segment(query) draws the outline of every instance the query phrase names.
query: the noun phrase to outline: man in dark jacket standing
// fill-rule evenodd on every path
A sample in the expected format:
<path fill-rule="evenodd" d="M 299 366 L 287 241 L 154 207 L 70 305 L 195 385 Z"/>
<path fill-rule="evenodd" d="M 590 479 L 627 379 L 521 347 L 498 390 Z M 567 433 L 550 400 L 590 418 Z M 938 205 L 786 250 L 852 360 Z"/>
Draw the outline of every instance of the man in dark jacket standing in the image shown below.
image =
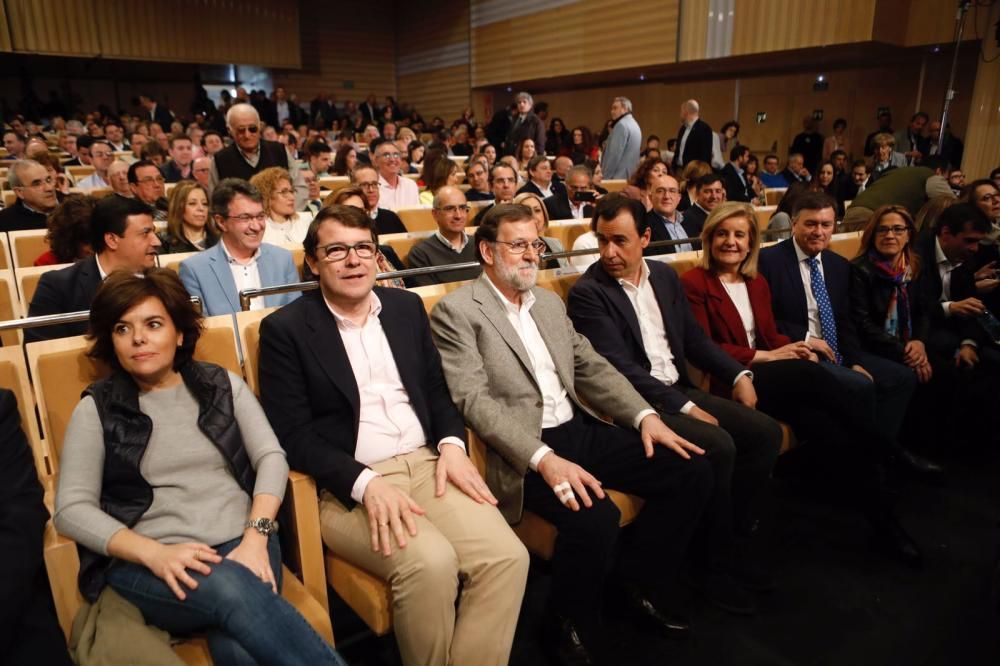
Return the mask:
<path fill-rule="evenodd" d="M 533 98 L 528 92 L 520 92 L 514 97 L 517 108 L 517 113 L 505 138 L 503 150 L 503 155 L 513 155 L 521 141 L 529 138 L 533 140 L 538 154 L 543 154 L 546 136 L 544 125 L 540 118 L 533 111 Z"/>

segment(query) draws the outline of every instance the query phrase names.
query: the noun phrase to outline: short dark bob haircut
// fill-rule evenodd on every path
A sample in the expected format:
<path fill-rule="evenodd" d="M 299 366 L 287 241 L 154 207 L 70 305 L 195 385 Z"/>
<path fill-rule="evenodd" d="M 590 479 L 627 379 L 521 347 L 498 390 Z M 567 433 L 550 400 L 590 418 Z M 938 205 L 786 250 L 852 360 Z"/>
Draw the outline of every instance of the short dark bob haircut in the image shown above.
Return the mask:
<path fill-rule="evenodd" d="M 183 333 L 183 343 L 177 348 L 172 367 L 177 370 L 193 358 L 195 347 L 202 332 L 202 316 L 192 303 L 189 295 L 175 272 L 165 268 L 149 268 L 139 275 L 123 270 L 113 272 L 104 281 L 98 290 L 91 305 L 87 339 L 92 342 L 87 354 L 91 359 L 104 363 L 117 371 L 123 370 L 114 348 L 113 339 L 114 328 L 128 310 L 150 297 L 160 300 L 178 332 Z"/>

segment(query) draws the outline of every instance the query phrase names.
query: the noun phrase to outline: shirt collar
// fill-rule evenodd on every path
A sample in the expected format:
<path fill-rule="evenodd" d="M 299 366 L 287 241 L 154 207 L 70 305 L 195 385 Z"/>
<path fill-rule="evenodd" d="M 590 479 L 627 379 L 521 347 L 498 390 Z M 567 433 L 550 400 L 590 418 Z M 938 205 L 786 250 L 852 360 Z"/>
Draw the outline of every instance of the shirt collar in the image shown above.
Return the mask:
<path fill-rule="evenodd" d="M 26 201 L 22 199 L 18 199 L 22 207 L 28 211 L 34 213 L 47 216 L 49 214 L 42 211 L 36 209 L 28 205 Z"/>
<path fill-rule="evenodd" d="M 252 256 L 249 262 L 244 264 L 237 260 L 230 252 L 224 241 L 220 240 L 220 244 L 225 254 L 228 264 L 233 265 L 249 266 L 255 264 L 259 257 L 262 249 L 259 246 Z"/>
<path fill-rule="evenodd" d="M 951 262 L 944 253 L 940 245 L 939 238 L 935 237 L 935 257 L 937 264 L 944 264 L 946 268 L 953 269 L 961 265 L 961 262 Z"/>
<path fill-rule="evenodd" d="M 261 144 L 262 143 L 258 142 L 256 150 L 252 153 L 248 153 L 244 151 L 237 145 L 237 149 L 240 154 L 246 159 L 258 157 L 261 153 Z"/>
<path fill-rule="evenodd" d="M 468 234 L 462 230 L 462 241 L 460 250 L 455 250 L 453 245 L 439 230 L 434 232 L 434 237 L 436 238 L 449 249 L 458 253 L 463 252 L 470 240 Z"/>
<path fill-rule="evenodd" d="M 645 259 L 643 259 L 640 266 L 640 272 L 638 285 L 633 284 L 632 282 L 624 278 L 617 279 L 617 282 L 625 289 L 639 290 L 644 287 L 648 280 L 650 272 L 648 265 Z"/>
<path fill-rule="evenodd" d="M 337 312 L 330 302 L 323 296 L 324 302 L 336 321 L 339 329 L 363 328 L 364 324 L 360 326 L 356 324 L 345 316 Z M 366 322 L 373 317 L 378 318 L 382 309 L 382 305 L 380 300 L 373 290 L 369 294 L 369 313 Z"/>
<path fill-rule="evenodd" d="M 792 244 L 795 250 L 798 262 L 800 263 L 810 258 L 799 246 L 793 237 L 792 239 L 789 240 Z M 822 252 L 816 254 L 816 258 L 819 259 Z"/>
<path fill-rule="evenodd" d="M 505 297 L 496 286 L 490 278 L 486 275 L 485 279 L 504 308 L 509 314 L 519 315 L 521 310 L 528 312 L 534 304 L 536 299 L 532 289 L 521 293 L 521 304 L 520 308 Z"/>
<path fill-rule="evenodd" d="M 102 281 L 107 277 L 107 273 L 103 268 L 99 260 L 99 255 L 95 254 L 94 256 L 97 266 L 101 280 Z"/>

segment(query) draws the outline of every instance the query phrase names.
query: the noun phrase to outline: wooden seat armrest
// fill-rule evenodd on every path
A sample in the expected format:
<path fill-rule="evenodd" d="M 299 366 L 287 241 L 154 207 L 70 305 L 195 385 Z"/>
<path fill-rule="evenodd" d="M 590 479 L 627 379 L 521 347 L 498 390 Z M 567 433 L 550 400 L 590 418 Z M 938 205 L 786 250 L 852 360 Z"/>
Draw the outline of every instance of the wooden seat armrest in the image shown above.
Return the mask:
<path fill-rule="evenodd" d="M 289 475 L 285 509 L 286 513 L 282 528 L 286 532 L 285 547 L 285 561 L 290 563 L 300 576 L 302 583 L 315 600 L 328 612 L 329 607 L 324 559 L 324 552 L 320 529 L 318 500 L 316 484 L 310 476 L 292 470 Z"/>
<path fill-rule="evenodd" d="M 283 573 L 281 593 L 284 599 L 291 603 L 319 635 L 333 647 L 334 639 L 331 621 L 328 609 L 322 605 L 304 585 L 286 567 Z"/>

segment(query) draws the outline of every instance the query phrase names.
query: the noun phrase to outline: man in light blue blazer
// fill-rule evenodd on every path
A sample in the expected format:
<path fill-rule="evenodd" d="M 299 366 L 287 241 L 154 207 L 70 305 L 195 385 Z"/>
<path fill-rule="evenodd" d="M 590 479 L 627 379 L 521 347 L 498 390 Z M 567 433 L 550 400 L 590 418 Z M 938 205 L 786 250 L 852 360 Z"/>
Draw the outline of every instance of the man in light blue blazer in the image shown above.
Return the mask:
<path fill-rule="evenodd" d="M 185 260 L 180 264 L 179 275 L 189 294 L 201 298 L 203 311 L 208 316 L 240 312 L 239 292 L 246 289 L 292 283 L 300 281 L 291 253 L 286 249 L 262 242 L 267 218 L 259 191 L 243 179 L 229 178 L 220 182 L 212 193 L 212 212 L 215 223 L 221 232 L 220 242 L 211 248 Z M 299 291 L 253 299 L 251 310 L 284 305 L 299 297 Z"/>

